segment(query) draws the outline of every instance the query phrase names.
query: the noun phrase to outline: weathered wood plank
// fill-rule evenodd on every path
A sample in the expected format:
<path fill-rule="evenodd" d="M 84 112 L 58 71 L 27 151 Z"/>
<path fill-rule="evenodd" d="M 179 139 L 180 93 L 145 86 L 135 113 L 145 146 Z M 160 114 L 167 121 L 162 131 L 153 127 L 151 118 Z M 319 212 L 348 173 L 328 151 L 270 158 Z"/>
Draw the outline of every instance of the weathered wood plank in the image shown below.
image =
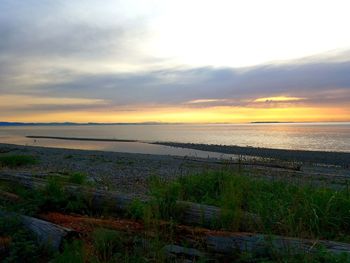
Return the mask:
<path fill-rule="evenodd" d="M 150 198 L 141 198 L 134 195 L 128 195 L 117 192 L 94 189 L 71 184 L 65 184 L 64 187 L 66 191 L 73 194 L 80 193 L 88 196 L 93 209 L 100 210 L 105 208 L 112 212 L 124 212 L 129 209 L 132 202 L 137 198 L 142 202 L 147 202 Z M 197 224 L 209 226 L 220 218 L 221 214 L 221 209 L 217 207 L 182 201 L 177 201 L 177 206 L 180 208 L 181 214 L 179 218 L 180 222 L 186 224 Z M 0 180 L 8 181 L 20 184 L 25 187 L 32 189 L 43 188 L 48 182 L 42 178 L 37 178 L 32 176 L 28 176 L 28 174 L 12 174 L 0 173 Z M 246 218 L 250 217 L 254 219 L 254 215 L 247 213 Z"/>
<path fill-rule="evenodd" d="M 69 239 L 77 234 L 76 232 L 70 229 L 39 219 L 32 217 L 6 212 L 0 210 L 0 217 L 18 217 L 18 218 L 25 228 L 32 232 L 36 236 L 37 240 L 40 245 L 48 246 L 54 250 L 58 250 L 61 248 L 63 241 Z"/>
<path fill-rule="evenodd" d="M 176 238 L 175 239 L 190 246 L 186 248 L 174 244 L 164 247 L 170 254 L 181 255 L 181 254 L 196 257 L 200 257 L 205 254 L 207 255 L 222 256 L 230 258 L 238 253 L 245 252 L 252 252 L 263 255 L 269 255 L 268 250 L 283 251 L 290 253 L 315 253 L 320 245 L 329 252 L 338 254 L 343 253 L 350 254 L 350 244 L 331 241 L 303 239 L 279 236 L 273 236 L 251 233 L 235 233 L 227 231 L 215 231 L 205 228 L 181 225 L 172 225 L 173 229 L 173 233 Z M 44 216 L 45 220 L 51 221 L 57 224 L 67 225 L 67 221 L 74 228 L 75 222 L 79 222 L 78 227 L 83 223 L 90 227 L 97 226 L 110 227 L 119 231 L 123 231 L 134 234 L 138 233 L 143 235 L 145 230 L 149 236 L 155 236 L 155 234 L 144 226 L 141 222 L 128 219 L 97 219 L 74 215 L 66 215 L 60 214 L 61 216 L 54 215 Z M 162 226 L 171 225 L 170 222 L 163 221 L 157 223 Z M 200 250 L 191 248 L 200 246 Z M 157 235 L 161 234 L 158 231 Z"/>
<path fill-rule="evenodd" d="M 338 254 L 343 253 L 350 254 L 350 244 L 331 241 L 315 240 L 294 238 L 279 236 L 270 236 L 261 234 L 241 233 L 237 233 L 227 236 L 208 236 L 206 239 L 206 243 L 210 251 L 229 255 L 238 252 L 251 252 L 263 254 L 268 250 L 272 248 L 281 251 L 287 251 L 292 254 L 301 252 L 308 253 L 315 253 L 320 246 L 329 252 Z"/>

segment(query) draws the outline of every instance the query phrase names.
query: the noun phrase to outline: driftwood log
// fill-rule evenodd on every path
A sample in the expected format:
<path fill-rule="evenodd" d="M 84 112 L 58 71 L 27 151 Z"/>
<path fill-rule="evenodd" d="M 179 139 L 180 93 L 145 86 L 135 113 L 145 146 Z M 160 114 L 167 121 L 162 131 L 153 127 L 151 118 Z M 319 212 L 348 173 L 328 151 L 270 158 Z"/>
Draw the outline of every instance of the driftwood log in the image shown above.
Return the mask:
<path fill-rule="evenodd" d="M 315 253 L 321 247 L 331 253 L 339 254 L 343 253 L 350 254 L 350 244 L 331 241 L 315 240 L 294 238 L 279 236 L 271 236 L 259 234 L 243 233 L 237 233 L 226 236 L 208 236 L 206 239 L 207 248 L 214 253 L 219 253 L 227 255 L 233 254 L 236 252 L 252 252 L 264 255 L 269 250 L 273 249 L 279 251 L 287 251 L 288 253 L 295 254 L 302 252 L 307 253 Z"/>
<path fill-rule="evenodd" d="M 206 259 L 211 255 L 216 258 L 221 255 L 223 258 L 228 257 L 236 257 L 234 256 L 241 252 L 252 253 L 262 256 L 266 256 L 270 255 L 271 251 L 278 251 L 289 255 L 304 254 L 302 253 L 313 254 L 318 252 L 320 247 L 330 253 L 337 254 L 346 254 L 350 255 L 350 244 L 332 241 L 320 240 L 301 239 L 279 236 L 271 236 L 259 234 L 245 233 L 230 233 L 229 235 L 219 236 L 213 236 L 209 235 L 205 237 L 203 242 L 208 252 L 203 252 L 193 248 L 186 248 L 176 245 L 168 245 L 163 248 L 166 254 L 173 257 L 184 256 L 187 258 L 196 259 L 205 257 Z"/>
<path fill-rule="evenodd" d="M 228 258 L 233 257 L 241 252 L 251 252 L 262 255 L 268 255 L 270 250 L 279 251 L 284 251 L 291 254 L 304 253 L 315 253 L 320 246 L 329 252 L 338 254 L 343 253 L 350 254 L 350 244 L 330 241 L 293 238 L 280 236 L 274 236 L 250 233 L 235 233 L 227 231 L 215 231 L 205 228 L 180 225 L 173 225 L 169 222 L 161 221 L 159 223 L 161 231 L 157 235 L 168 235 L 167 226 L 172 225 L 173 229 L 173 233 L 180 244 L 186 243 L 188 247 L 184 248 L 175 243 L 164 247 L 165 253 L 179 256 L 183 255 L 187 258 L 196 258 L 203 257 L 210 258 L 211 256 Z M 42 216 L 46 220 L 61 225 L 80 229 L 82 224 L 87 226 L 82 229 L 90 231 L 96 227 L 105 227 L 135 235 L 142 234 L 143 237 L 148 236 L 154 237 L 156 234 L 139 221 L 128 219 L 105 219 L 74 215 L 66 215 L 59 213 L 50 213 Z"/>
<path fill-rule="evenodd" d="M 65 184 L 64 188 L 68 193 L 75 194 L 83 194 L 88 197 L 92 209 L 97 210 L 101 210 L 106 209 L 111 212 L 124 212 L 128 210 L 133 201 L 137 198 L 142 202 L 146 203 L 150 199 L 145 197 L 141 198 L 134 195 L 127 195 L 112 191 L 107 191 L 89 188 L 78 185 L 70 184 Z M 211 226 L 221 218 L 221 209 L 217 207 L 189 202 L 183 201 L 176 201 L 180 211 L 179 221 L 184 224 Z M 4 180 L 20 184 L 25 187 L 32 189 L 44 188 L 47 184 L 47 181 L 42 178 L 38 178 L 25 174 L 12 174 L 0 172 L 0 180 Z M 245 213 L 243 222 L 258 222 L 259 218 L 255 215 L 250 213 Z"/>
<path fill-rule="evenodd" d="M 21 198 L 17 195 L 12 193 L 8 193 L 10 192 L 0 190 L 0 199 L 3 200 L 10 202 L 18 202 Z"/>
<path fill-rule="evenodd" d="M 187 248 L 178 245 L 172 244 L 171 245 L 167 245 L 163 247 L 163 250 L 166 256 L 171 259 L 179 258 L 185 258 L 183 262 L 197 262 L 195 261 L 201 258 L 208 258 L 208 255 L 205 253 L 193 248 Z"/>
<path fill-rule="evenodd" d="M 64 240 L 67 240 L 73 237 L 78 233 L 70 229 L 36 218 L 3 211 L 0 210 L 0 217 L 7 217 L 11 218 L 15 217 L 18 218 L 23 226 L 34 234 L 37 240 L 39 245 L 47 246 L 56 251 L 61 248 Z"/>
<path fill-rule="evenodd" d="M 10 237 L 0 236 L 0 255 L 8 251 L 10 245 L 11 239 Z"/>
<path fill-rule="evenodd" d="M 302 166 L 300 163 L 295 163 L 283 161 L 274 160 L 266 161 L 257 160 L 252 157 L 247 160 L 240 160 L 236 161 L 230 160 L 220 160 L 218 161 L 214 159 L 191 158 L 187 157 L 182 158 L 178 157 L 172 157 L 175 159 L 186 161 L 196 162 L 203 163 L 221 165 L 233 165 L 250 166 L 257 167 L 278 168 L 286 170 L 299 171 L 300 171 Z"/>
<path fill-rule="evenodd" d="M 328 251 L 332 253 L 345 253 L 350 254 L 350 244 L 336 242 L 293 238 L 280 236 L 275 236 L 247 233 L 242 233 L 220 232 L 213 235 L 209 232 L 204 231 L 201 238 L 210 253 L 226 255 L 233 255 L 237 252 L 251 252 L 264 254 L 268 249 L 285 250 L 292 253 L 299 253 L 301 252 L 312 253 L 316 252 L 318 247 L 321 246 Z M 88 195 L 91 199 L 91 204 L 93 208 L 98 209 L 107 205 L 111 212 L 124 211 L 128 209 L 135 196 L 131 195 L 124 195 L 119 193 L 86 188 L 68 183 L 64 188 L 69 192 L 75 193 L 79 192 Z M 62 240 L 72 235 L 75 231 L 42 220 L 25 216 L 21 216 L 22 223 L 29 229 L 36 234 L 39 242 L 49 244 L 56 249 L 60 247 Z M 179 205 L 183 207 L 183 216 L 181 222 L 185 224 L 202 224 L 216 219 L 220 216 L 221 210 L 216 207 L 196 204 L 188 202 L 178 202 Z M 26 175 L 0 173 L 0 180 L 4 180 L 17 183 L 29 188 L 34 189 L 46 186 L 47 182 L 43 179 Z M 177 254 L 177 250 L 180 254 L 185 252 L 181 248 L 171 246 L 166 248 L 170 253 Z M 0 216 L 5 216 L 4 212 L 0 212 Z M 187 252 L 194 252 L 195 250 L 187 250 Z M 140 201 L 147 202 L 146 198 Z M 192 228 L 193 233 L 197 232 Z"/>

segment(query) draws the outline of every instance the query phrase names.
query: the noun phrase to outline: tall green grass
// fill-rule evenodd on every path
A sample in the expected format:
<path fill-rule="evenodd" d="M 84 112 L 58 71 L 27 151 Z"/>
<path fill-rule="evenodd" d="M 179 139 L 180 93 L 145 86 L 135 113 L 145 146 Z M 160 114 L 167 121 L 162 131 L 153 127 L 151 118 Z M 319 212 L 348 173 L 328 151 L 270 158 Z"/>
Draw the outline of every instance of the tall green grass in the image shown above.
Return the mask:
<path fill-rule="evenodd" d="M 10 237 L 9 247 L 3 251 L 0 248 L 0 262 L 6 263 L 15 262 L 39 262 L 40 258 L 45 258 L 49 256 L 50 252 L 43 247 L 40 247 L 37 243 L 31 232 L 24 228 L 20 221 L 18 217 L 13 215 L 8 216 L 0 215 L 0 237 Z"/>
<path fill-rule="evenodd" d="M 49 177 L 45 186 L 34 190 L 23 187 L 14 183 L 7 183 L 0 182 L 0 190 L 7 191 L 18 195 L 19 199 L 15 202 L 7 201 L 0 198 L 0 209 L 16 212 L 31 216 L 36 214 L 40 211 L 58 211 L 67 212 L 86 213 L 90 213 L 89 202 L 90 202 L 89 197 L 78 191 L 74 193 L 65 190 L 64 185 L 67 180 L 56 177 Z"/>
<path fill-rule="evenodd" d="M 79 172 L 74 172 L 70 174 L 69 173 L 69 177 L 68 182 L 70 183 L 82 185 L 87 184 L 87 175 L 83 173 Z"/>
<path fill-rule="evenodd" d="M 0 167 L 3 166 L 13 168 L 28 165 L 33 165 L 37 163 L 37 159 L 35 157 L 28 155 L 7 155 L 5 156 L 0 156 Z"/>
<path fill-rule="evenodd" d="M 315 187 L 309 184 L 301 185 L 279 181 L 252 178 L 228 171 L 217 171 L 182 177 L 171 183 L 164 182 L 155 184 L 153 182 L 151 193 L 166 207 L 161 209 L 166 212 L 174 210 L 172 201 L 178 199 L 222 207 L 223 214 L 219 221 L 221 227 L 235 231 L 239 230 L 299 237 L 306 238 L 315 238 L 350 241 L 350 194 L 348 190 L 336 190 L 324 187 Z M 252 220 L 247 223 L 246 212 L 255 214 L 259 220 Z M 166 201 L 170 203 L 167 209 Z"/>
<path fill-rule="evenodd" d="M 128 215 L 143 220 L 145 224 L 145 232 L 139 235 L 98 228 L 84 241 L 75 241 L 66 244 L 62 253 L 54 256 L 43 250 L 39 253 L 39 248 L 30 234 L 20 232 L 15 237 L 12 249 L 12 254 L 5 255 L 6 262 L 24 262 L 23 258 L 37 259 L 37 255 L 42 255 L 53 260 L 52 262 L 90 262 L 96 263 L 111 262 L 178 262 L 182 261 L 167 261 L 163 249 L 164 245 L 180 242 L 172 229 L 181 210 L 176 204 L 177 200 L 185 200 L 219 206 L 224 210 L 222 216 L 218 221 L 218 227 L 230 230 L 243 230 L 255 232 L 310 238 L 320 238 L 336 240 L 349 241 L 350 231 L 350 192 L 346 189 L 338 191 L 323 187 L 314 187 L 308 184 L 304 185 L 299 185 L 278 181 L 272 181 L 252 178 L 228 171 L 216 171 L 182 177 L 172 182 L 168 182 L 156 177 L 152 178 L 150 191 L 151 199 L 147 205 L 136 199 L 130 206 Z M 54 210 L 70 212 L 89 212 L 87 196 L 67 194 L 62 187 L 65 182 L 85 183 L 82 175 L 74 175 L 63 179 L 55 177 L 49 179 L 45 188 L 34 191 L 15 186 L 12 190 L 20 196 L 22 200 L 20 204 L 16 204 L 11 210 L 27 214 L 34 214 L 38 211 Z M 265 255 L 243 254 L 233 255 L 237 262 L 349 262 L 349 257 L 327 253 L 321 250 L 315 255 L 311 254 L 291 255 L 284 251 L 276 251 L 272 249 L 271 254 Z M 16 232 L 13 220 L 0 221 L 0 233 L 6 236 Z M 253 220 L 249 223 L 243 215 L 247 212 L 255 214 L 261 220 Z M 165 218 L 171 221 L 170 226 L 162 226 L 160 220 Z M 0 208 L 5 208 L 9 204 L 0 202 Z M 206 258 L 201 260 L 196 262 L 206 262 Z M 11 189 L 11 185 L 5 185 L 8 189 Z"/>

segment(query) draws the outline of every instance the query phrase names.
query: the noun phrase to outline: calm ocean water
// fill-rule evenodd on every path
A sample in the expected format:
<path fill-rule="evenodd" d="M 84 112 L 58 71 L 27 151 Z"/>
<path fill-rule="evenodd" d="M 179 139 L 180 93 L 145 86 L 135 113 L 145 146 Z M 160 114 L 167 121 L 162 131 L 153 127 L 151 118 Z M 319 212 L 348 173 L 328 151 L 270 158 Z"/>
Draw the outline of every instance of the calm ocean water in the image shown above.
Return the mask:
<path fill-rule="evenodd" d="M 212 144 L 264 147 L 268 148 L 289 149 L 332 151 L 350 152 L 350 123 L 294 123 L 290 124 L 243 124 L 223 125 L 219 124 L 211 125 L 117 125 L 65 126 L 33 126 L 11 127 L 0 127 L 0 142 L 7 143 L 52 146 L 53 143 L 56 147 L 61 145 L 66 148 L 80 148 L 84 149 L 93 147 L 87 147 L 83 145 L 95 145 L 92 142 L 70 142 L 66 141 L 45 143 L 50 140 L 40 140 L 26 139 L 25 136 L 30 135 L 73 137 L 105 138 L 112 139 L 132 139 L 146 141 L 161 141 L 184 142 Z M 111 143 L 102 143 L 104 149 L 110 150 Z M 131 144 L 122 143 L 124 148 L 133 147 Z M 102 147 L 96 145 L 96 150 Z M 100 146 L 101 143 L 95 143 Z"/>

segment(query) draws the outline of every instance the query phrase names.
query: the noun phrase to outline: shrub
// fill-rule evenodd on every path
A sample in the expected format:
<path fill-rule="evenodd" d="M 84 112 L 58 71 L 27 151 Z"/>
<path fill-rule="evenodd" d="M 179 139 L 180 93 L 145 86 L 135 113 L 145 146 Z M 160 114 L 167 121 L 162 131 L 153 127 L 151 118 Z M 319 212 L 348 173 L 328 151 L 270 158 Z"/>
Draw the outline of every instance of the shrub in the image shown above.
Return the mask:
<path fill-rule="evenodd" d="M 82 241 L 78 240 L 74 240 L 73 242 L 69 243 L 65 243 L 64 247 L 63 252 L 57 255 L 56 255 L 52 261 L 54 263 L 82 263 L 86 262 L 85 257 L 84 249 L 84 245 Z"/>
<path fill-rule="evenodd" d="M 3 166 L 13 168 L 28 165 L 32 165 L 37 163 L 37 159 L 32 156 L 26 155 L 8 155 L 6 156 L 0 156 L 0 166 Z"/>
<path fill-rule="evenodd" d="M 97 229 L 93 232 L 93 243 L 95 251 L 96 256 L 100 262 L 111 262 L 112 260 L 116 260 L 117 256 L 124 250 L 123 243 L 122 235 L 119 232 L 112 230 L 101 228 Z"/>
<path fill-rule="evenodd" d="M 142 201 L 138 199 L 134 199 L 130 205 L 129 206 L 127 210 L 127 216 L 131 217 L 133 219 L 142 219 L 144 216 L 145 205 Z"/>
<path fill-rule="evenodd" d="M 73 172 L 75 173 L 70 174 L 69 178 L 69 182 L 74 184 L 78 184 L 81 185 L 86 184 L 87 180 L 87 178 L 86 174 L 78 172 Z"/>
<path fill-rule="evenodd" d="M 165 212 L 165 216 L 173 211 L 174 199 L 178 197 L 184 200 L 222 207 L 221 226 L 231 230 L 256 231 L 269 234 L 276 234 L 309 238 L 334 239 L 344 241 L 350 241 L 350 196 L 347 190 L 338 190 L 322 187 L 315 187 L 311 185 L 298 185 L 281 181 L 271 181 L 264 179 L 257 179 L 241 175 L 228 171 L 215 171 L 181 177 L 173 183 L 167 183 L 159 181 L 156 190 L 152 192 L 161 207 L 160 212 Z M 260 220 L 249 222 L 241 216 L 247 212 L 257 215 Z"/>
<path fill-rule="evenodd" d="M 157 177 L 152 177 L 150 181 L 150 191 L 151 199 L 148 204 L 154 217 L 158 219 L 162 218 L 163 219 L 176 219 L 179 215 L 181 211 L 181 208 L 177 206 L 176 202 L 179 198 L 180 189 L 181 185 L 176 182 L 170 183 L 164 182 L 161 178 Z"/>

